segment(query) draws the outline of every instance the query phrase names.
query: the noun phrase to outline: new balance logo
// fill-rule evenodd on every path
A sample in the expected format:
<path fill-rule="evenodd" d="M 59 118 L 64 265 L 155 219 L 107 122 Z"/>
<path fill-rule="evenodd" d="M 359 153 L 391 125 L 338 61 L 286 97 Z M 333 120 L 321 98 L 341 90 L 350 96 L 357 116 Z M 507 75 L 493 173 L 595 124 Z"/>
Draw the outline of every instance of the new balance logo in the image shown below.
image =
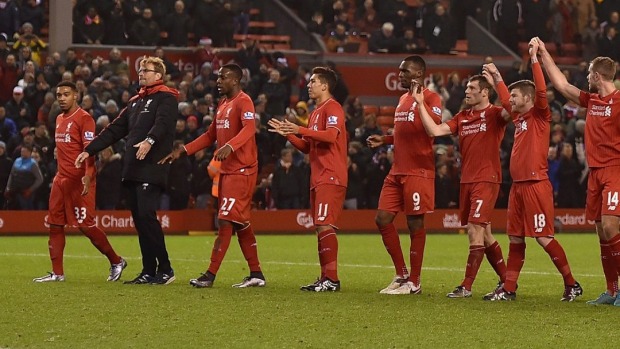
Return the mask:
<path fill-rule="evenodd" d="M 608 210 L 613 211 L 615 211 L 617 206 L 608 206 Z"/>
<path fill-rule="evenodd" d="M 541 228 L 536 228 L 535 231 L 535 233 L 541 233 L 543 229 Z"/>

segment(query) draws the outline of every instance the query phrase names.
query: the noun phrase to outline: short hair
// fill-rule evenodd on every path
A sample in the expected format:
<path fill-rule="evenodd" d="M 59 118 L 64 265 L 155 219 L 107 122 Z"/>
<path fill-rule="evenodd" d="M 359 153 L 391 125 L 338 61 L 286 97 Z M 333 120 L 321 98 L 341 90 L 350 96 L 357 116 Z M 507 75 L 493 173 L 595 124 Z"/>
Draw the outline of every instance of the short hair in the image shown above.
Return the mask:
<path fill-rule="evenodd" d="M 592 72 L 598 72 L 604 80 L 609 81 L 613 81 L 616 74 L 616 65 L 614 60 L 608 57 L 596 57 L 591 61 L 592 67 Z"/>
<path fill-rule="evenodd" d="M 62 82 L 58 83 L 56 87 L 57 89 L 61 87 L 68 87 L 75 92 L 77 92 L 77 88 L 75 83 L 71 81 L 60 81 Z"/>
<path fill-rule="evenodd" d="M 329 92 L 331 93 L 333 92 L 338 81 L 338 77 L 334 70 L 327 67 L 316 67 L 312 69 L 312 74 L 316 75 L 319 81 L 328 85 Z"/>
<path fill-rule="evenodd" d="M 240 81 L 242 81 L 241 80 L 243 76 L 243 72 L 240 66 L 234 63 L 230 63 L 222 66 L 221 68 L 224 69 L 231 70 L 229 71 L 233 72 L 233 76 Z"/>
<path fill-rule="evenodd" d="M 140 62 L 140 66 L 143 67 L 147 65 L 148 64 L 152 64 L 156 73 L 159 73 L 163 76 L 161 77 L 165 76 L 166 72 L 166 68 L 164 63 L 162 59 L 158 57 L 150 56 L 145 56 Z"/>
<path fill-rule="evenodd" d="M 417 65 L 422 70 L 423 74 L 425 73 L 426 69 L 426 65 L 425 61 L 421 56 L 417 55 L 411 55 L 402 60 L 406 62 L 410 62 L 413 64 Z"/>
<path fill-rule="evenodd" d="M 508 86 L 509 91 L 513 90 L 514 89 L 519 89 L 523 95 L 529 95 L 532 97 L 536 96 L 535 95 L 535 83 L 530 80 L 520 80 L 513 83 Z"/>
<path fill-rule="evenodd" d="M 494 90 L 491 85 L 488 81 L 483 75 L 479 74 L 475 75 L 474 75 L 469 78 L 469 82 L 474 82 L 474 81 L 478 82 L 481 92 L 484 88 L 488 90 L 489 99 L 490 98 L 494 95 Z"/>

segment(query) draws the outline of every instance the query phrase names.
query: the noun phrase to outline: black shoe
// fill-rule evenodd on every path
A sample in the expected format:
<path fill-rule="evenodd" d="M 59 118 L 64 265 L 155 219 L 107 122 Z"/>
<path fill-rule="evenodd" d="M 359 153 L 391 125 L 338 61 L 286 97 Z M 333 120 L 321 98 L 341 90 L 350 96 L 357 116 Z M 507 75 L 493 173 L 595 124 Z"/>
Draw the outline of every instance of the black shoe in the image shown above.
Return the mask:
<path fill-rule="evenodd" d="M 201 276 L 195 279 L 190 279 L 189 284 L 197 288 L 209 288 L 213 287 L 214 279 L 208 275 L 208 273 L 202 273 Z"/>
<path fill-rule="evenodd" d="M 319 292 L 335 292 L 340 291 L 341 286 L 340 281 L 333 281 L 327 278 L 321 279 L 323 280 L 318 280 L 313 284 L 302 286 L 300 289 L 304 291 Z"/>
<path fill-rule="evenodd" d="M 148 274 L 141 273 L 134 279 L 129 281 L 125 281 L 124 284 L 151 284 L 155 279 L 156 278 Z"/>
<path fill-rule="evenodd" d="M 563 295 L 561 299 L 561 301 L 567 302 L 571 302 L 575 300 L 577 297 L 582 295 L 583 294 L 583 290 L 579 283 L 577 282 L 576 281 L 575 285 L 569 286 L 565 286 L 565 290 Z"/>
<path fill-rule="evenodd" d="M 167 285 L 175 281 L 175 277 L 174 272 L 173 270 L 169 270 L 171 271 L 167 273 L 157 273 L 154 279 L 151 283 L 151 284 L 158 285 Z"/>

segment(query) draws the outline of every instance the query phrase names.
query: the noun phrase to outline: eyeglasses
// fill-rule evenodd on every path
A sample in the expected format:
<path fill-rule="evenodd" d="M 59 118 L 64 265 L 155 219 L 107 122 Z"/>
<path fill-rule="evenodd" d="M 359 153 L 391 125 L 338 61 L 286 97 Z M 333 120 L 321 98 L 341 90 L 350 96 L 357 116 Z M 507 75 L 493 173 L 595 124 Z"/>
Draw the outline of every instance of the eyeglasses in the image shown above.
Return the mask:
<path fill-rule="evenodd" d="M 142 68 L 137 71 L 139 73 L 137 74 L 151 72 L 156 72 L 156 70 L 150 69 Z"/>

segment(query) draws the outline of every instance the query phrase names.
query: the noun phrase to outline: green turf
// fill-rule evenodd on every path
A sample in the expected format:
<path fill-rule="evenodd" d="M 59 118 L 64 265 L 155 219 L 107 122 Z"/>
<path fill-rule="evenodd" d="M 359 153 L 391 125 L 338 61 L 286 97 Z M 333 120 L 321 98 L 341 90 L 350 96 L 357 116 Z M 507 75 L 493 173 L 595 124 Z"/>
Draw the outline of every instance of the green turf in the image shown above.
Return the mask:
<path fill-rule="evenodd" d="M 106 282 L 108 263 L 83 237 L 68 237 L 65 253 L 66 283 L 34 284 L 30 280 L 50 270 L 45 237 L 0 237 L 0 260 L 1 266 L 0 348 L 325 348 L 553 348 L 614 347 L 620 309 L 612 306 L 587 306 L 584 301 L 596 297 L 604 288 L 596 236 L 592 234 L 558 236 L 565 248 L 574 273 L 585 289 L 585 296 L 572 303 L 561 303 L 562 280 L 545 253 L 534 241 L 529 241 L 525 266 L 519 282 L 517 302 L 493 303 L 481 301 L 481 295 L 493 289 L 498 280 L 485 260 L 474 287 L 472 299 L 447 299 L 444 295 L 461 282 L 467 251 L 467 237 L 462 235 L 428 235 L 422 279 L 423 294 L 418 296 L 393 296 L 377 294 L 392 278 L 394 271 L 378 235 L 340 235 L 340 275 L 343 290 L 339 293 L 318 294 L 299 292 L 299 286 L 313 281 L 318 273 L 315 236 L 258 236 L 259 250 L 268 285 L 261 289 L 234 289 L 229 286 L 249 274 L 237 244 L 233 241 L 213 289 L 194 289 L 186 282 L 206 269 L 214 236 L 171 236 L 166 239 L 178 280 L 169 286 L 131 285 Z M 128 280 L 141 270 L 137 237 L 112 236 L 111 243 L 130 263 L 122 279 Z M 506 257 L 508 249 L 506 236 L 498 236 Z M 402 246 L 408 246 L 408 236 L 401 236 Z"/>

